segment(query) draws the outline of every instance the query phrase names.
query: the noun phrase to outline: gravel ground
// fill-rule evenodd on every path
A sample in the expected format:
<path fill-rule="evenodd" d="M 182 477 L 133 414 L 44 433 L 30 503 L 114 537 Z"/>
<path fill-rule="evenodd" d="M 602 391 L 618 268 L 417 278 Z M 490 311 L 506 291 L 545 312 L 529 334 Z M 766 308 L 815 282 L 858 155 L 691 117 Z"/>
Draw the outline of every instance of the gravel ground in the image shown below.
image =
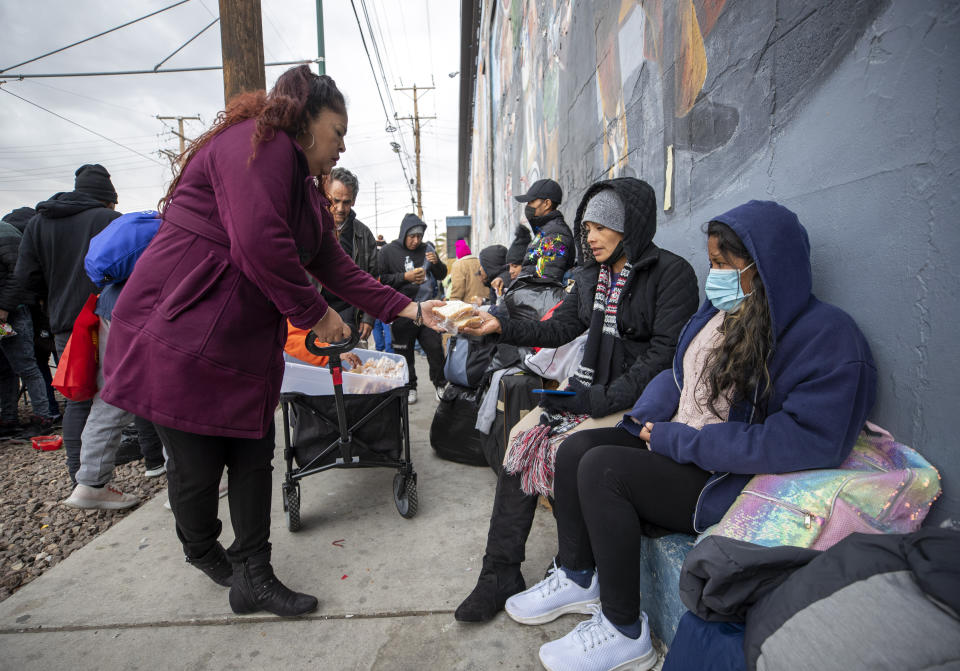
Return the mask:
<path fill-rule="evenodd" d="M 0 602 L 17 590 L 92 540 L 137 507 L 117 511 L 81 510 L 65 506 L 62 502 L 73 491 L 66 468 L 64 449 L 48 452 L 33 450 L 29 439 L 0 439 L 0 559 Z M 145 478 L 143 460 L 117 466 L 111 484 L 125 493 L 134 494 L 143 502 L 166 489 L 166 477 Z"/>

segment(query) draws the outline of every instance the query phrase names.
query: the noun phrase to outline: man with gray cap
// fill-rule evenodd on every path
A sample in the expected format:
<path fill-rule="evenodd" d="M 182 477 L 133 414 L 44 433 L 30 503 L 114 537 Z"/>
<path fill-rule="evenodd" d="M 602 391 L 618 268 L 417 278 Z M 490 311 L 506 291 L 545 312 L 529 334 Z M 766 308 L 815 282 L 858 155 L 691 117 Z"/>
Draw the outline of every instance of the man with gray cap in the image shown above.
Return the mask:
<path fill-rule="evenodd" d="M 563 195 L 560 185 L 552 179 L 541 179 L 534 182 L 525 194 L 515 196 L 515 200 L 525 204 L 524 214 L 533 231 L 533 238 L 523 254 L 519 277 L 537 280 L 549 280 L 561 282 L 566 272 L 575 265 L 575 252 L 572 234 L 562 215 L 557 208 L 561 203 Z"/>
<path fill-rule="evenodd" d="M 115 211 L 118 198 L 108 171 L 100 164 L 88 164 L 76 169 L 74 191 L 58 193 L 36 206 L 37 213 L 26 226 L 21 243 L 15 274 L 21 285 L 45 302 L 58 353 L 62 353 L 77 317 L 90 294 L 98 290 L 86 275 L 84 263 L 90 240 L 121 213 Z M 73 484 L 80 465 L 81 434 L 92 401 L 67 401 L 62 424 L 68 471 Z"/>

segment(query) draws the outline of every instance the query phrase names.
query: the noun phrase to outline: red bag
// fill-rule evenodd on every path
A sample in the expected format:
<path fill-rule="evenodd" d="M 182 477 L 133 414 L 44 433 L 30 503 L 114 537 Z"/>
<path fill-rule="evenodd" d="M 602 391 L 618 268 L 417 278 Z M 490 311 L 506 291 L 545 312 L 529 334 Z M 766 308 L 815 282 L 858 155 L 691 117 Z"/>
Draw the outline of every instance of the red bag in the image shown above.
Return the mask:
<path fill-rule="evenodd" d="M 90 400 L 97 392 L 97 375 L 99 364 L 99 349 L 98 344 L 99 318 L 94 312 L 98 297 L 92 294 L 87 300 L 76 320 L 70 337 L 61 356 L 51 385 L 68 399 L 74 401 Z"/>

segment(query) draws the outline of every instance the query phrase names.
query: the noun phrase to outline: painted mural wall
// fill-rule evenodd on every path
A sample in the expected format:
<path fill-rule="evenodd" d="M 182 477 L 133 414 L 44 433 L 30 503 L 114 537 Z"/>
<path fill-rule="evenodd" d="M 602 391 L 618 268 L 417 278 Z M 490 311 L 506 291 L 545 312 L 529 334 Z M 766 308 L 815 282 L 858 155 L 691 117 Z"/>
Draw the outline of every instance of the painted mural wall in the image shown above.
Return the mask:
<path fill-rule="evenodd" d="M 702 225 L 712 216 L 751 198 L 774 199 L 794 209 L 811 233 L 816 295 L 850 311 L 869 337 L 881 374 L 880 396 L 872 418 L 924 453 L 942 471 L 946 492 L 932 512 L 934 522 L 960 522 L 960 457 L 952 421 L 960 405 L 960 225 L 957 218 L 960 154 L 960 3 L 941 0 L 498 0 L 483 3 L 471 160 L 470 213 L 474 221 L 473 245 L 508 244 L 523 209 L 512 198 L 541 176 L 557 179 L 566 192 L 562 208 L 570 222 L 583 191 L 597 179 L 627 175 L 643 178 L 655 188 L 662 207 L 656 243 L 689 258 L 703 280 L 706 270 Z"/>

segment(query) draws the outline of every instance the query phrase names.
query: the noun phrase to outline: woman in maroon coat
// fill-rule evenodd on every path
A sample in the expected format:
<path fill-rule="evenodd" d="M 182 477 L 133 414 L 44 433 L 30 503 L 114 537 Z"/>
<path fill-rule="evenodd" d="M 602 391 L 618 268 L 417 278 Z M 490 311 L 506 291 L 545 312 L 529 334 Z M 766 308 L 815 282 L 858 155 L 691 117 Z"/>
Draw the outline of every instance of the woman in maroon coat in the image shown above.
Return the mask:
<path fill-rule="evenodd" d="M 289 590 L 275 578 L 270 562 L 269 526 L 274 429 L 273 416 L 280 394 L 287 321 L 315 332 L 321 341 L 334 342 L 349 336 L 349 329 L 309 282 L 304 268 L 337 295 L 387 323 L 399 316 L 432 322 L 432 301 L 421 306 L 360 270 L 342 250 L 318 178 L 329 173 L 343 151 L 348 121 L 344 99 L 331 77 L 314 75 L 306 65 L 284 72 L 270 93 L 253 92 L 234 97 L 212 127 L 189 146 L 162 205 L 163 223 L 130 278 L 115 308 L 104 364 L 103 400 L 154 422 L 168 452 L 169 498 L 187 560 L 220 585 L 231 586 L 229 601 L 235 613 L 265 610 L 280 615 L 299 615 L 316 609 L 317 598 Z M 225 466 L 228 472 L 230 513 L 236 539 L 226 552 L 219 542 L 218 483 Z"/>

